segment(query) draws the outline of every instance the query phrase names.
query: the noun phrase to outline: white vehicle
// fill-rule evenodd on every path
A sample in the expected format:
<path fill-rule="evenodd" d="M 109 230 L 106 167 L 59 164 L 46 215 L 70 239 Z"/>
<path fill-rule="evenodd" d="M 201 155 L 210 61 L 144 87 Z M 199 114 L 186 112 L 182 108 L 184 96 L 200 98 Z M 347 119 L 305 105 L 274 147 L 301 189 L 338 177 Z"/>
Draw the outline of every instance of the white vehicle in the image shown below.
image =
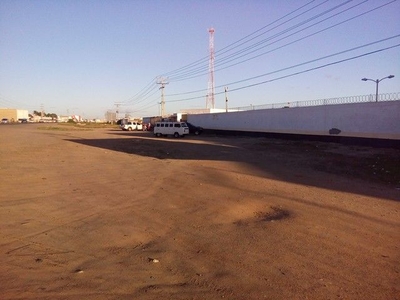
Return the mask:
<path fill-rule="evenodd" d="M 175 137 L 185 137 L 183 136 L 189 134 L 189 128 L 185 122 L 157 122 L 154 127 L 154 134 L 158 137 L 162 136 L 172 135 Z"/>
<path fill-rule="evenodd" d="M 138 122 L 133 121 L 129 121 L 124 124 L 121 124 L 121 129 L 124 130 L 132 131 L 133 130 L 142 130 L 143 128 L 142 124 Z"/>

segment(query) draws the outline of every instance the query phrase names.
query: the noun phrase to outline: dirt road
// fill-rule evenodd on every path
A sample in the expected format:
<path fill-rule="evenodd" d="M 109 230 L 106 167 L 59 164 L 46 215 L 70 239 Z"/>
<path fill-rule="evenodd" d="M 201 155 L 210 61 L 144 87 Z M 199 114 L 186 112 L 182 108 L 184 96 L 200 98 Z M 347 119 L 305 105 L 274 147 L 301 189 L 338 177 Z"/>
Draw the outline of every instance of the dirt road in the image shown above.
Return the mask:
<path fill-rule="evenodd" d="M 0 125 L 0 299 L 338 299 L 400 299 L 400 151 L 308 142 L 273 140 L 258 138 L 205 135 L 181 139 L 157 138 L 146 132 L 124 132 L 111 128 L 95 129 L 42 124 Z"/>

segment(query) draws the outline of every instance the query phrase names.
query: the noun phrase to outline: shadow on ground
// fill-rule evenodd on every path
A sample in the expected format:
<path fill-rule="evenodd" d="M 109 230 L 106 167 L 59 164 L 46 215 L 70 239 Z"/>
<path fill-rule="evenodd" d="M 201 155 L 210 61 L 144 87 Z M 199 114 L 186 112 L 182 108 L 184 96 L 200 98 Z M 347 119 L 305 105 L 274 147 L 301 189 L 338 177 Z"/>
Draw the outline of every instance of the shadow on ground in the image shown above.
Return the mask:
<path fill-rule="evenodd" d="M 99 139 L 68 139 L 67 141 L 129 154 L 140 155 L 157 159 L 186 160 L 228 161 L 242 163 L 250 166 L 249 171 L 250 175 L 272 178 L 299 184 L 366 195 L 386 199 L 400 201 L 400 150 L 392 149 L 352 146 L 330 143 L 269 139 L 265 138 L 221 136 L 214 135 L 188 136 L 178 139 L 171 137 L 156 138 L 149 132 L 131 132 L 109 131 L 111 135 L 121 136 L 121 138 Z M 358 181 L 363 184 L 352 185 L 352 181 Z M 327 176 L 319 176 L 323 173 Z"/>

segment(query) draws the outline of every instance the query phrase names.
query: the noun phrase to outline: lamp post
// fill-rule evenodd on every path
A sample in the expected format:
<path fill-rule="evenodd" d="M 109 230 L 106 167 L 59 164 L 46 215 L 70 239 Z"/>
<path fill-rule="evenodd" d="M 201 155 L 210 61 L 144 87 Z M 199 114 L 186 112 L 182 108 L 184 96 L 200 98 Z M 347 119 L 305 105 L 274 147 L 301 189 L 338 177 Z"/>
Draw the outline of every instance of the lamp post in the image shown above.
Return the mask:
<path fill-rule="evenodd" d="M 375 80 L 367 78 L 363 78 L 360 80 L 365 81 L 372 81 L 376 83 L 376 102 L 378 102 L 378 88 L 379 82 L 380 82 L 385 79 L 389 78 L 390 79 L 395 77 L 394 75 L 390 75 L 381 79 L 377 79 Z"/>

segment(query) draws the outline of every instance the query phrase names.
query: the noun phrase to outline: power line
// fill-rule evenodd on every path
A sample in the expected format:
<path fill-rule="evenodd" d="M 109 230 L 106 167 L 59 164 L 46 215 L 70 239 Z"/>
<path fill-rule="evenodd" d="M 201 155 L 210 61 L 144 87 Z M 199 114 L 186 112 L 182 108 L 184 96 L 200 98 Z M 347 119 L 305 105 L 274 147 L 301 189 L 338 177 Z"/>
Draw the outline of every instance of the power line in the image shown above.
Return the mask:
<path fill-rule="evenodd" d="M 356 56 L 330 63 L 320 66 L 301 71 L 287 75 L 279 77 L 274 79 L 268 80 L 253 84 L 238 88 L 232 90 L 230 91 L 235 91 L 260 85 L 279 80 L 305 73 L 323 68 L 334 65 L 352 60 L 363 57 L 369 55 L 374 54 L 394 48 L 399 47 L 400 43 L 392 46 L 377 50 L 362 54 Z M 222 94 L 222 92 L 218 93 L 216 94 Z"/>
<path fill-rule="evenodd" d="M 347 4 L 354 0 L 348 0 L 345 2 L 340 4 L 326 10 L 312 17 L 302 21 L 271 36 L 247 47 L 221 58 L 218 56 L 217 66 L 222 64 L 223 66 L 225 60 L 232 61 L 248 55 L 261 49 L 265 47 L 261 47 L 255 50 L 251 51 L 250 50 L 284 34 L 300 27 L 316 19 L 337 9 Z M 198 73 L 205 70 L 205 65 L 192 70 L 187 71 L 184 73 L 179 75 L 171 76 L 170 77 L 172 81 L 177 81 L 186 80 L 185 76 Z M 250 40 L 252 40 L 285 24 L 290 21 L 295 19 L 297 16 L 278 25 L 277 25 L 266 32 L 258 35 L 254 38 Z M 239 55 L 246 52 L 248 53 L 237 57 Z M 240 44 L 241 46 L 247 42 Z M 364 3 L 369 0 L 365 0 Z M 345 12 L 345 10 L 339 13 Z M 300 16 L 304 14 L 303 12 Z"/>
<path fill-rule="evenodd" d="M 291 12 L 263 27 L 233 43 L 227 46 L 216 52 L 222 54 L 226 52 L 230 51 L 235 48 L 254 39 L 260 35 L 254 37 L 245 42 L 244 42 L 237 46 L 233 47 L 232 46 L 243 41 L 248 38 L 268 27 L 280 21 L 308 6 L 316 0 L 312 0 Z M 168 76 L 178 72 L 181 72 L 186 69 L 192 68 L 197 65 L 201 64 L 204 62 L 208 63 L 208 56 L 198 60 L 185 66 L 175 70 L 163 74 L 163 76 Z M 145 95 L 147 91 L 152 87 L 148 85 L 144 88 L 138 94 L 123 102 L 131 103 Z M 302 13 L 297 15 L 289 20 L 287 22 L 300 16 L 314 9 L 329 1 L 327 0 L 313 7 Z M 155 82 L 151 81 L 150 84 Z M 259 34 L 261 35 L 266 33 L 265 33 Z"/>
<path fill-rule="evenodd" d="M 246 41 L 241 43 L 234 47 L 230 47 L 244 40 L 249 37 L 266 28 L 278 22 L 279 21 L 284 19 L 294 13 L 302 9 L 307 6 L 313 2 L 315 2 L 315 0 L 311 1 L 297 9 L 286 15 L 266 25 L 252 33 L 237 41 L 223 48 L 216 52 L 216 53 L 220 55 L 224 53 L 228 52 L 250 41 L 255 39 L 260 36 L 282 25 L 295 19 L 300 16 L 301 16 L 310 11 L 324 4 L 330 0 L 327 0 L 313 7 L 302 13 L 297 15 L 286 21 L 270 29 L 269 30 L 257 35 Z"/>
<path fill-rule="evenodd" d="M 377 41 L 355 47 L 345 50 L 329 55 L 325 56 L 315 59 L 302 63 L 297 64 L 289 67 L 284 68 L 274 71 L 260 75 L 245 79 L 234 82 L 229 83 L 229 85 L 231 85 L 251 80 L 280 72 L 284 71 L 304 65 L 318 61 L 328 58 L 343 54 L 352 51 L 367 47 L 376 44 L 396 38 L 400 38 L 400 34 L 394 36 Z M 224 85 L 221 85 L 216 88 L 222 87 Z"/>
<path fill-rule="evenodd" d="M 36 106 L 37 109 L 37 106 L 33 105 L 29 105 L 23 102 L 15 101 L 16 100 L 11 100 L 7 98 L 0 94 L 0 104 L 3 103 L 2 105 L 3 105 L 7 107 L 11 107 L 15 108 L 20 107 L 31 107 L 33 110 Z"/>
<path fill-rule="evenodd" d="M 143 95 L 141 99 L 138 98 L 134 104 L 133 101 L 132 101 L 128 103 L 124 103 L 124 105 L 132 105 L 132 104 L 136 105 L 142 103 L 147 100 L 147 99 L 151 97 L 158 92 L 158 89 L 155 84 L 154 84 L 153 88 L 147 92 L 147 93 Z"/>
<path fill-rule="evenodd" d="M 363 13 L 357 15 L 335 24 L 305 36 L 273 49 L 251 57 L 246 59 L 227 66 L 222 68 L 218 67 L 234 61 L 240 58 L 242 58 L 250 54 L 272 45 L 278 42 L 288 38 L 305 30 L 317 25 L 358 6 L 364 3 L 369 0 L 366 0 L 361 3 L 359 3 L 336 14 L 332 16 L 326 18 L 305 28 L 299 30 L 295 32 L 285 36 L 277 40 L 257 49 L 237 57 L 224 62 L 227 58 L 221 60 L 216 63 L 216 72 L 235 66 L 254 59 L 272 52 L 283 48 L 316 35 L 323 32 L 365 15 L 383 7 L 392 3 L 397 0 L 394 0 L 388 3 L 381 5 Z M 199 77 L 207 73 L 194 72 L 191 77 L 187 77 L 175 78 L 174 82 L 187 80 Z M 203 69 L 205 72 L 205 67 Z"/>
<path fill-rule="evenodd" d="M 242 87 L 231 89 L 230 88 L 230 92 L 232 92 L 264 84 L 276 81 L 290 77 L 291 77 L 312 71 L 313 71 L 341 63 L 356 59 L 363 57 L 381 52 L 395 48 L 400 46 L 400 44 L 396 44 L 396 45 L 391 46 L 373 51 L 362 54 L 348 58 L 329 63 L 319 66 L 311 68 L 301 71 L 282 76 L 268 80 L 252 84 L 247 85 Z M 184 99 L 174 100 L 170 100 L 166 102 L 178 102 L 198 99 L 203 98 L 200 96 L 198 97 L 193 97 Z M 225 93 L 223 92 L 219 92 L 214 95 L 217 95 Z"/>
<path fill-rule="evenodd" d="M 294 40 L 275 48 L 244 59 L 246 57 L 283 40 L 296 35 L 310 28 L 328 20 L 335 18 L 339 15 L 349 11 L 364 4 L 367 0 L 357 3 L 319 21 L 304 27 L 308 23 L 345 5 L 346 5 L 354 0 L 349 0 L 325 10 L 303 21 L 297 22 L 296 24 L 260 41 L 228 55 L 224 55 L 233 50 L 254 40 L 264 34 L 305 14 L 327 2 L 325 1 L 310 8 L 306 11 L 300 13 L 286 21 L 279 24 L 278 21 L 282 20 L 308 6 L 315 1 L 311 1 L 301 7 L 261 28 L 254 32 L 216 52 L 221 56 L 220 60 L 216 61 L 216 67 L 215 72 L 230 68 L 257 58 L 263 55 L 276 51 L 293 44 L 321 33 L 365 15 L 395 2 L 396 0 L 391 1 L 337 23 Z M 182 81 L 205 75 L 207 74 L 207 57 L 170 72 L 164 74 L 176 74 L 170 78 L 170 82 L 175 82 Z M 130 103 L 134 102 L 141 103 L 147 100 L 150 96 L 143 98 L 156 89 L 154 82 L 152 82 L 132 99 Z M 205 89 L 169 95 L 165 95 L 169 97 L 201 92 L 205 91 Z M 292 68 L 296 66 L 292 66 L 281 70 L 270 72 L 269 74 Z M 278 24 L 273 28 L 266 31 L 264 30 L 274 24 Z M 249 79 L 243 79 L 236 82 L 241 82 L 251 80 Z M 297 66 L 304 65 L 312 61 L 298 64 Z M 195 97 L 194 99 L 204 98 L 204 94 L 200 97 Z M 350 49 L 341 52 L 344 53 L 352 50 Z M 298 30 L 291 33 L 289 32 L 299 28 Z M 321 60 L 322 58 L 311 61 Z M 254 76 L 253 79 L 260 76 Z"/>
<path fill-rule="evenodd" d="M 231 47 L 243 41 L 266 28 L 270 26 L 300 10 L 312 3 L 316 1 L 313 0 L 295 10 L 291 12 L 264 26 L 248 35 L 232 43 L 217 51 L 216 50 L 216 55 L 220 55 L 224 53 L 228 52 L 266 33 L 265 32 L 254 37 L 234 47 Z M 163 74 L 163 76 L 173 76 L 175 72 L 176 74 L 184 70 L 192 67 L 199 64 L 207 63 L 209 58 L 210 57 L 206 56 L 194 62 L 182 67 L 172 71 Z M 329 1 L 327 0 L 322 3 L 317 5 L 297 16 L 289 20 L 289 21 L 300 16 L 305 13 Z"/>
<path fill-rule="evenodd" d="M 328 55 L 315 59 L 301 63 L 288 67 L 266 73 L 245 79 L 233 82 L 227 83 L 221 84 L 223 85 L 216 86 L 216 88 L 220 88 L 225 86 L 228 85 L 232 85 L 243 82 L 262 77 L 283 71 L 287 70 L 304 65 L 321 60 L 332 57 L 352 51 L 360 49 L 369 46 L 387 41 L 396 38 L 400 37 L 400 33 L 399 35 L 397 35 L 386 38 L 359 46 L 355 47 Z M 191 94 L 200 92 L 204 92 L 207 90 L 203 89 L 199 89 L 201 90 L 190 91 L 182 93 L 172 94 L 168 95 L 169 97 L 172 96 L 177 96 Z"/>
<path fill-rule="evenodd" d="M 147 95 L 156 88 L 155 85 L 155 78 L 154 78 L 140 91 L 138 93 L 127 100 L 123 101 L 123 103 L 130 103 L 135 101 L 141 98 L 142 98 Z"/>
<path fill-rule="evenodd" d="M 159 105 L 159 104 L 155 99 L 153 104 L 149 104 L 145 106 L 138 108 L 132 111 L 133 112 L 137 112 L 144 111 L 148 109 Z"/>

